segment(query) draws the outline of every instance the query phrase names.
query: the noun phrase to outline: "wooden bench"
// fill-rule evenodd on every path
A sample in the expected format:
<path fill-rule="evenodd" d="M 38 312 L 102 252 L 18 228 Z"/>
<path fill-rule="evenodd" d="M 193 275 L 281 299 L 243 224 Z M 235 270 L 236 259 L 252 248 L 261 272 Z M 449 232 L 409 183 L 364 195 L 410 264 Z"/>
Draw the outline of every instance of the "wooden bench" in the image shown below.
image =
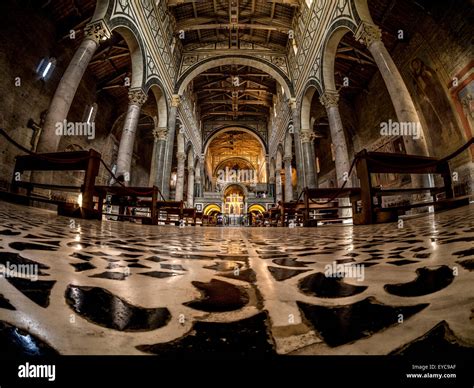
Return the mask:
<path fill-rule="evenodd" d="M 355 188 L 351 187 L 347 188 L 305 188 L 303 192 L 303 202 L 298 203 L 298 210 L 302 213 L 303 223 L 304 226 L 317 226 L 318 222 L 327 223 L 342 222 L 346 219 L 351 219 L 351 216 L 344 216 L 341 210 L 351 208 L 351 205 L 342 205 L 336 200 L 340 198 L 347 198 L 349 199 L 354 196 L 360 195 L 360 188 Z"/>
<path fill-rule="evenodd" d="M 11 190 L 14 196 L 18 196 L 17 200 L 25 201 L 29 204 L 33 201 L 37 201 L 54 204 L 58 206 L 58 214 L 73 216 L 79 216 L 85 218 L 96 218 L 98 213 L 94 211 L 94 201 L 93 201 L 95 181 L 99 171 L 101 154 L 91 148 L 89 151 L 80 151 L 47 153 L 17 156 L 11 186 Z M 85 171 L 85 176 L 81 186 L 62 185 L 54 184 L 30 182 L 21 182 L 21 174 L 27 171 Z M 82 193 L 82 206 L 48 198 L 44 196 L 34 195 L 33 190 L 36 188 L 57 191 Z M 26 196 L 20 195 L 19 190 L 21 188 L 26 189 Z"/>
<path fill-rule="evenodd" d="M 97 207 L 100 215 L 100 220 L 104 216 L 117 216 L 119 221 L 127 220 L 140 220 L 145 224 L 157 225 L 157 209 L 156 205 L 159 192 L 157 187 L 134 187 L 112 186 L 95 186 L 95 193 L 98 198 L 98 203 Z M 113 196 L 110 205 L 119 206 L 119 213 L 107 213 L 103 212 L 104 200 L 108 195 Z M 126 214 L 127 209 L 131 208 L 133 209 L 142 208 L 147 208 L 150 215 L 143 216 L 135 214 Z"/>
<path fill-rule="evenodd" d="M 353 208 L 353 216 L 354 224 L 370 224 L 380 222 L 391 222 L 395 221 L 408 210 L 419 207 L 433 206 L 436 211 L 458 207 L 469 203 L 468 196 L 455 198 L 454 193 L 451 173 L 448 160 L 441 162 L 437 159 L 432 157 L 390 153 L 370 152 L 363 150 L 356 155 L 356 163 L 357 175 L 360 180 L 361 192 L 351 197 Z M 436 187 L 384 189 L 372 186 L 371 175 L 376 173 L 423 174 L 438 174 L 442 176 L 444 183 L 443 187 Z M 430 192 L 435 200 L 388 207 L 382 207 L 382 200 L 384 196 L 420 194 Z M 378 199 L 374 203 L 374 198 Z"/>
<path fill-rule="evenodd" d="M 156 205 L 158 217 L 158 222 L 168 224 L 177 224 L 183 217 L 184 201 L 157 201 Z"/>

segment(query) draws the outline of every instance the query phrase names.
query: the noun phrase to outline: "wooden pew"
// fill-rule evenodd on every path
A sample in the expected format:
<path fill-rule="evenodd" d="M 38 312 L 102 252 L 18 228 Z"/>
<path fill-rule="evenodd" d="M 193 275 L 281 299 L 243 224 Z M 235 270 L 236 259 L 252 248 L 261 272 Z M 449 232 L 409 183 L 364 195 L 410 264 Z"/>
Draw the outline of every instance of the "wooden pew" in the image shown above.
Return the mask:
<path fill-rule="evenodd" d="M 177 225 L 183 217 L 184 201 L 157 201 L 156 205 L 158 217 L 158 222 L 162 222 L 166 224 L 172 223 Z M 164 220 L 161 216 L 165 215 Z"/>
<path fill-rule="evenodd" d="M 182 218 L 185 223 L 185 224 L 189 224 L 190 220 L 191 221 L 191 225 L 195 226 L 196 224 L 196 213 L 197 213 L 195 208 L 183 208 L 182 213 Z"/>
<path fill-rule="evenodd" d="M 369 152 L 363 150 L 356 155 L 356 163 L 357 175 L 360 180 L 361 190 L 360 195 L 353 196 L 351 200 L 353 204 L 354 214 L 353 213 L 354 224 L 370 224 L 380 222 L 390 222 L 395 221 L 406 211 L 418 207 L 434 206 L 435 211 L 448 209 L 468 204 L 469 200 L 468 196 L 455 198 L 454 193 L 451 173 L 448 160 L 441 163 L 438 159 L 431 157 L 391 153 Z M 436 187 L 387 189 L 372 187 L 371 175 L 376 173 L 424 174 L 438 174 L 442 176 L 444 183 L 443 187 Z M 419 194 L 428 192 L 433 195 L 434 200 L 417 203 L 412 203 L 400 206 L 382 207 L 382 198 L 386 196 Z M 361 204 L 360 208 L 357 203 L 359 200 Z M 377 204 L 373 201 L 377 197 Z M 439 194 L 445 197 L 440 199 Z"/>
<path fill-rule="evenodd" d="M 101 154 L 91 148 L 89 151 L 59 152 L 17 156 L 11 186 L 12 193 L 20 197 L 19 192 L 20 187 L 26 189 L 27 202 L 34 201 L 39 201 L 58 205 L 58 213 L 63 215 L 78 216 L 85 218 L 96 218 L 98 213 L 94 211 L 94 200 L 93 202 L 95 181 L 99 171 Z M 18 179 L 18 172 L 20 175 L 26 171 L 85 171 L 84 181 L 80 187 L 76 186 L 29 182 L 23 182 Z M 33 193 L 34 188 L 38 188 L 47 190 L 82 193 L 82 207 L 79 209 L 77 205 L 64 202 L 35 195 Z"/>
<path fill-rule="evenodd" d="M 360 188 L 346 187 L 342 188 L 305 188 L 304 191 L 303 203 L 298 203 L 298 209 L 303 213 L 303 226 L 317 226 L 318 222 L 328 223 L 337 222 L 341 222 L 345 219 L 349 219 L 352 217 L 345 217 L 341 215 L 341 209 L 351 208 L 351 206 L 341 206 L 337 200 L 339 198 L 350 198 L 354 196 L 360 195 Z M 311 212 L 315 213 L 315 217 L 310 216 Z"/>
<path fill-rule="evenodd" d="M 98 210 L 102 220 L 102 216 L 117 216 L 119 220 L 140 220 L 145 224 L 150 224 L 157 225 L 158 216 L 156 204 L 159 192 L 157 187 L 134 187 L 112 186 L 95 186 L 95 193 L 98 198 Z M 104 199 L 108 195 L 112 195 L 112 205 L 119 205 L 119 214 L 103 212 Z M 150 216 L 142 216 L 134 214 L 125 214 L 127 208 L 148 208 L 149 210 Z"/>

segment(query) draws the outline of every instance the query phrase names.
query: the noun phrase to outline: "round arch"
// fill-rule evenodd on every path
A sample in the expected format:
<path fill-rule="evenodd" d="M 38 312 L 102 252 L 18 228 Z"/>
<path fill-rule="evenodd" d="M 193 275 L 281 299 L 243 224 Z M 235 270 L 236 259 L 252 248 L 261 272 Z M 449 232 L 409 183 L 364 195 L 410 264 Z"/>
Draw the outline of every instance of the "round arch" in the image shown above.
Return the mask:
<path fill-rule="evenodd" d="M 246 198 L 248 197 L 248 191 L 245 185 L 241 183 L 237 182 L 230 182 L 223 186 L 222 191 L 223 196 L 225 196 L 226 191 L 232 187 L 234 186 L 239 188 L 243 193 Z"/>
<path fill-rule="evenodd" d="M 213 215 L 213 213 L 221 213 L 221 208 L 219 205 L 215 204 L 209 204 L 204 208 L 203 213 L 205 215 Z"/>
<path fill-rule="evenodd" d="M 234 64 L 253 67 L 265 72 L 273 77 L 283 88 L 287 97 L 292 99 L 294 96 L 294 90 L 292 82 L 283 71 L 276 66 L 265 61 L 259 58 L 246 55 L 241 55 L 237 56 L 233 55 L 222 55 L 220 56 L 206 59 L 197 63 L 192 66 L 185 72 L 181 76 L 178 80 L 175 87 L 175 93 L 182 96 L 184 91 L 190 82 L 198 75 L 205 71 L 218 66 Z"/>
<path fill-rule="evenodd" d="M 234 130 L 240 130 L 244 132 L 254 136 L 258 140 L 261 145 L 263 150 L 267 153 L 267 148 L 264 141 L 259 134 L 256 133 L 256 131 L 249 127 L 240 125 L 234 126 L 226 126 L 222 127 L 214 132 L 206 141 L 203 146 L 203 154 L 206 155 L 209 146 L 216 137 L 223 133 Z"/>
<path fill-rule="evenodd" d="M 248 208 L 248 212 L 257 212 L 262 214 L 266 212 L 266 211 L 265 207 L 259 204 L 253 204 Z"/>
<path fill-rule="evenodd" d="M 316 93 L 321 96 L 322 92 L 322 89 L 319 83 L 313 82 L 308 82 L 304 90 L 301 102 L 301 113 L 300 111 L 301 119 L 301 130 L 308 130 L 312 129 L 311 122 L 310 123 L 311 117 L 311 106 L 314 95 Z"/>
<path fill-rule="evenodd" d="M 167 128 L 168 118 L 168 103 L 164 89 L 159 81 L 154 81 L 151 83 L 147 83 L 144 90 L 146 94 L 151 90 L 155 98 L 157 104 L 158 118 L 158 128 Z"/>
<path fill-rule="evenodd" d="M 332 24 L 328 30 L 323 46 L 323 53 L 321 62 L 322 64 L 322 81 L 324 90 L 336 90 L 335 77 L 335 63 L 338 46 L 344 35 L 350 32 L 355 33 L 356 29 L 356 26 L 344 19 L 345 20 L 338 20 Z"/>

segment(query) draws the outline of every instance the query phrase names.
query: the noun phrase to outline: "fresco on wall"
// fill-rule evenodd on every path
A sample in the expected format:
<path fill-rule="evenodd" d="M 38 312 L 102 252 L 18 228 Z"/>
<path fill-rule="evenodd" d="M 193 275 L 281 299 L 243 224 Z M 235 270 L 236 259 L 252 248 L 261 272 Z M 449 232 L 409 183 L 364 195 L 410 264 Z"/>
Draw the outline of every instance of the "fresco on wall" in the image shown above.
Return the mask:
<path fill-rule="evenodd" d="M 410 71 L 412 78 L 412 82 L 410 86 L 413 88 L 415 100 L 419 106 L 426 124 L 426 135 L 427 139 L 431 144 L 431 148 L 435 156 L 441 157 L 458 148 L 463 142 L 462 136 L 451 106 L 444 88 L 437 75 L 435 70 L 424 61 L 418 57 L 410 61 Z"/>

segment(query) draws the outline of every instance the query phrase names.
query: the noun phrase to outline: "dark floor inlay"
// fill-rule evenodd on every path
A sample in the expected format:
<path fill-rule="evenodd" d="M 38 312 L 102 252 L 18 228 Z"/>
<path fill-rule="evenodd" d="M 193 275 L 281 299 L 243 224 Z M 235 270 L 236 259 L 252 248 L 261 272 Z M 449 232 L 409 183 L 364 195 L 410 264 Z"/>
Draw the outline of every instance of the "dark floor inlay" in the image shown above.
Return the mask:
<path fill-rule="evenodd" d="M 130 268 L 139 268 L 144 269 L 142 268 L 148 269 L 152 268 L 151 267 L 138 263 L 132 263 L 127 265 Z"/>
<path fill-rule="evenodd" d="M 461 257 L 463 257 L 474 256 L 474 248 L 469 249 L 455 252 L 452 254 Z"/>
<path fill-rule="evenodd" d="M 32 243 L 14 242 L 9 244 L 10 247 L 19 251 L 28 250 L 41 250 L 56 251 L 57 249 L 56 247 L 49 245 L 45 245 Z"/>
<path fill-rule="evenodd" d="M 325 342 L 332 347 L 339 346 L 370 335 L 398 323 L 401 314 L 405 320 L 428 306 L 428 304 L 420 304 L 412 306 L 400 306 L 396 307 L 382 304 L 372 297 L 370 297 L 350 305 L 328 307 L 308 304 L 303 302 L 297 302 L 298 306 L 306 318 L 319 333 Z"/>
<path fill-rule="evenodd" d="M 4 321 L 0 321 L 0 356 L 10 359 L 15 357 L 32 356 L 55 356 L 60 354 L 57 351 L 45 342 L 25 330 L 14 326 Z"/>
<path fill-rule="evenodd" d="M 151 331 L 159 328 L 165 326 L 172 316 L 167 308 L 146 308 L 133 305 L 103 288 L 69 285 L 65 294 L 67 304 L 78 314 L 90 321 L 98 325 L 112 329 L 129 332 Z"/>
<path fill-rule="evenodd" d="M 18 270 L 25 267 L 21 267 L 25 265 L 29 266 L 30 272 L 33 268 L 42 269 L 50 269 L 50 267 L 44 264 L 22 257 L 20 254 L 12 252 L 0 252 L 0 263 L 4 266 L 8 266 L 13 264 L 18 266 Z M 40 270 L 38 274 L 40 274 Z"/>
<path fill-rule="evenodd" d="M 0 308 L 11 310 L 16 310 L 16 308 L 12 305 L 8 299 L 3 296 L 3 294 L 0 294 Z"/>
<path fill-rule="evenodd" d="M 269 266 L 268 265 L 268 270 L 277 281 L 283 281 L 290 278 L 300 274 L 306 272 L 310 271 L 310 269 L 298 270 L 300 269 L 292 269 Z"/>
<path fill-rule="evenodd" d="M 241 268 L 243 264 L 239 263 L 230 261 L 221 261 L 209 266 L 204 266 L 203 268 L 207 269 L 211 269 L 217 271 L 223 272 L 228 271 L 233 271 L 237 269 L 235 268 Z"/>
<path fill-rule="evenodd" d="M 443 265 L 434 269 L 428 268 L 420 268 L 416 270 L 417 278 L 411 282 L 396 284 L 388 284 L 383 287 L 389 293 L 394 295 L 408 297 L 425 295 L 436 292 L 448 286 L 453 281 L 454 277 L 453 271 L 447 266 Z"/>
<path fill-rule="evenodd" d="M 307 267 L 307 265 L 306 264 L 302 262 L 298 262 L 296 259 L 292 258 L 278 258 L 280 259 L 276 259 L 272 260 L 272 262 L 278 265 L 290 267 Z"/>
<path fill-rule="evenodd" d="M 462 267 L 470 271 L 473 271 L 474 269 L 474 259 L 466 259 L 468 260 L 458 261 L 457 261 Z"/>
<path fill-rule="evenodd" d="M 102 273 L 89 276 L 89 277 L 94 278 L 103 278 L 113 280 L 125 280 L 128 276 L 127 274 L 120 272 L 115 272 L 107 271 Z"/>
<path fill-rule="evenodd" d="M 345 283 L 343 279 L 326 277 L 324 273 L 314 273 L 300 280 L 298 286 L 303 293 L 323 298 L 335 298 L 351 296 L 358 294 L 366 290 L 368 286 L 357 286 Z"/>
<path fill-rule="evenodd" d="M 192 358 L 204 353 L 213 358 L 221 354 L 227 357 L 232 356 L 240 357 L 245 356 L 269 356 L 275 354 L 270 337 L 267 332 L 267 324 L 266 326 L 267 315 L 264 311 L 254 316 L 234 322 L 228 323 L 200 322 L 194 323 L 192 328 L 186 336 L 168 343 L 161 343 L 149 345 L 140 345 L 136 348 L 143 352 L 169 357 L 170 356 L 188 357 Z"/>
<path fill-rule="evenodd" d="M 249 300 L 247 293 L 242 288 L 223 281 L 213 279 L 208 283 L 193 281 L 192 284 L 197 288 L 202 291 L 204 297 L 202 299 L 184 303 L 187 306 L 201 311 L 212 312 L 222 312 L 238 310 L 247 304 Z"/>
<path fill-rule="evenodd" d="M 9 229 L 5 229 L 5 230 L 0 231 L 0 235 L 13 236 L 15 236 L 21 234 L 21 232 L 17 232 Z"/>
<path fill-rule="evenodd" d="M 165 259 L 163 259 L 159 257 L 156 256 L 152 256 L 145 259 L 146 260 L 154 262 L 159 262 L 168 261 Z"/>
<path fill-rule="evenodd" d="M 176 264 L 160 264 L 161 268 L 171 270 L 182 271 L 186 271 L 186 270 L 182 265 Z"/>
<path fill-rule="evenodd" d="M 470 347 L 455 336 L 446 321 L 442 321 L 425 334 L 411 342 L 393 351 L 391 355 L 398 355 L 414 359 L 428 355 L 442 355 L 443 358 L 447 360 L 464 359 L 462 360 L 474 359 L 474 348 Z"/>
<path fill-rule="evenodd" d="M 80 272 L 88 270 L 94 269 L 97 267 L 92 264 L 88 262 L 84 262 L 86 263 L 77 263 L 69 264 L 75 268 L 75 272 Z"/>
<path fill-rule="evenodd" d="M 183 274 L 179 273 L 171 272 L 157 271 L 149 271 L 151 272 L 138 273 L 139 275 L 143 275 L 152 277 L 157 278 L 164 278 L 181 275 Z"/>
<path fill-rule="evenodd" d="M 403 259 L 401 260 L 391 261 L 387 263 L 390 264 L 398 266 L 401 266 L 411 264 L 419 262 L 417 261 L 405 259 Z"/>
<path fill-rule="evenodd" d="M 93 257 L 88 255 L 82 254 L 77 252 L 75 253 L 70 255 L 71 257 L 86 261 L 89 261 L 93 259 Z"/>
<path fill-rule="evenodd" d="M 44 308 L 48 307 L 49 303 L 49 297 L 52 289 L 56 281 L 49 281 L 37 280 L 33 281 L 29 279 L 22 278 L 16 277 L 7 277 L 6 279 L 16 288 L 32 301 Z"/>

